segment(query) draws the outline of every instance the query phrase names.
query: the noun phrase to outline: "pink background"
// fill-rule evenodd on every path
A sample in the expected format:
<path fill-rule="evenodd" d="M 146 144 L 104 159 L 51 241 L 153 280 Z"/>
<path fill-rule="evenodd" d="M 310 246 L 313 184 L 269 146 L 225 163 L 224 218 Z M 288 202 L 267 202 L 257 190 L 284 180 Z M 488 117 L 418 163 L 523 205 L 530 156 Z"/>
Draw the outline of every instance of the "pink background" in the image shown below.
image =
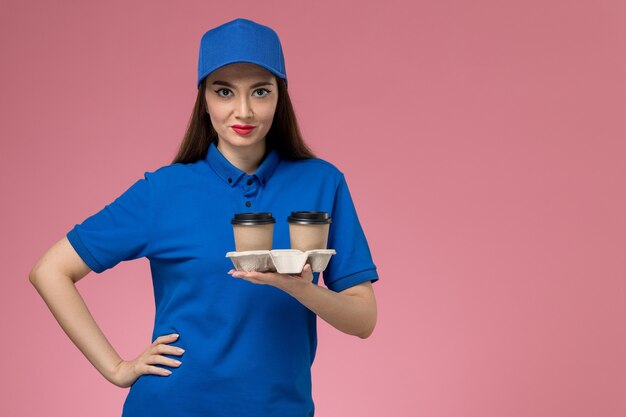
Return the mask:
<path fill-rule="evenodd" d="M 291 95 L 307 142 L 319 155 L 344 171 L 381 278 L 375 285 L 380 318 L 373 336 L 365 340 L 343 334 L 319 318 L 319 350 L 312 370 L 317 416 L 469 416 L 473 417 L 626 416 L 626 264 L 626 156 L 624 112 L 626 104 L 626 7 L 624 1 L 364 1 L 269 2 L 43 1 L 3 0 L 0 13 L 1 81 L 0 165 L 3 283 L 0 299 L 3 334 L 0 416 L 117 416 L 128 391 L 108 383 L 69 340 L 27 278 L 37 259 L 72 227 L 107 204 L 146 172 L 170 163 L 180 142 L 194 101 L 199 38 L 207 29 L 241 16 L 274 27 L 283 42 Z M 122 357 L 132 359 L 149 345 L 154 311 L 148 260 L 141 259 L 86 278 L 77 285 L 99 325 Z"/>

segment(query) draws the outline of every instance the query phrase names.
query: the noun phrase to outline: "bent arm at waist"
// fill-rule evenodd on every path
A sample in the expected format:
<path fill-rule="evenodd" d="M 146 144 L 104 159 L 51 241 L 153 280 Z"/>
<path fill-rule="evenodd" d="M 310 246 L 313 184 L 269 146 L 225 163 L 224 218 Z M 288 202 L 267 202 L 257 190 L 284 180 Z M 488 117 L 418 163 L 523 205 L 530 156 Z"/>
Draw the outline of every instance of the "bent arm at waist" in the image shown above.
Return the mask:
<path fill-rule="evenodd" d="M 76 287 L 74 283 L 88 273 L 89 269 L 73 250 L 66 237 L 55 244 L 37 263 L 29 275 L 30 281 L 42 298 L 63 330 L 80 351 L 84 354 L 89 361 L 106 379 L 112 382 L 111 377 L 115 368 L 122 360 L 101 331 Z M 82 263 L 81 267 L 76 267 L 79 272 L 68 273 L 68 265 L 76 265 Z"/>

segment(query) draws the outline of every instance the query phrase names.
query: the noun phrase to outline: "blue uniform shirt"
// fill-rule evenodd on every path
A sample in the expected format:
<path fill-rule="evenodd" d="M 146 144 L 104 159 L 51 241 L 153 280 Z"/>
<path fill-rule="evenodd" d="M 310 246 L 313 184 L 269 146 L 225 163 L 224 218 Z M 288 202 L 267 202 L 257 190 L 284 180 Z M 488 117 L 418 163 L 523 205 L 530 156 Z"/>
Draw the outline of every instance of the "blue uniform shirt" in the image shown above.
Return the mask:
<path fill-rule="evenodd" d="M 100 273 L 123 261 L 145 257 L 149 259 L 153 283 L 156 311 L 152 341 L 163 334 L 178 333 L 180 338 L 171 344 L 186 349 L 182 356 L 164 355 L 182 361 L 180 368 L 156 365 L 173 371 L 169 376 L 143 374 L 131 387 L 123 407 L 123 417 L 165 416 L 290 417 L 314 416 L 315 405 L 312 398 L 311 369 L 317 347 L 316 314 L 287 293 L 273 286 L 256 284 L 226 274 L 234 266 L 225 253 L 235 249 L 231 219 L 236 212 L 271 212 L 275 218 L 273 249 L 289 249 L 290 245 L 287 217 L 294 211 L 326 211 L 332 219 L 327 247 L 336 250 L 322 276 L 326 287 L 338 292 L 363 282 L 379 279 L 343 173 L 330 163 L 318 158 L 294 161 L 281 158 L 276 150 L 271 150 L 251 176 L 232 165 L 212 143 L 205 158 L 190 164 L 176 163 L 146 173 L 115 200 L 71 229 L 66 236 L 78 254 L 93 271 Z M 319 273 L 315 272 L 313 282 L 318 285 Z"/>

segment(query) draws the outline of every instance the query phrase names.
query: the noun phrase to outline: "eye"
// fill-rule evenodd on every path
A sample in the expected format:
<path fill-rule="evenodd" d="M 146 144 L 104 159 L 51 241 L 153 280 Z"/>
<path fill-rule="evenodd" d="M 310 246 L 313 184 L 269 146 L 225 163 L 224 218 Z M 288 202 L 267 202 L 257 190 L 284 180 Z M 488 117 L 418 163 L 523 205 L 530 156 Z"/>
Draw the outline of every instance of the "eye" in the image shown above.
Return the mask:
<path fill-rule="evenodd" d="M 258 97 L 265 97 L 272 91 L 264 88 L 260 88 L 256 90 L 255 89 L 255 95 Z M 214 91 L 219 95 L 217 96 L 223 97 L 225 98 L 231 96 L 229 95 L 224 95 L 219 93 L 222 91 L 223 91 L 231 93 L 231 91 L 229 89 L 225 88 L 221 88 L 217 90 Z M 261 95 L 256 94 L 256 93 L 260 91 L 266 93 Z"/>
<path fill-rule="evenodd" d="M 257 97 L 264 97 L 268 95 L 270 92 L 271 94 L 271 90 L 265 89 L 266 88 L 262 88 L 255 90 L 255 93 L 259 91 L 264 91 L 267 93 L 263 95 L 260 96 L 258 94 Z"/>
<path fill-rule="evenodd" d="M 226 88 L 221 88 L 217 90 L 214 91 L 219 95 L 217 96 L 224 97 L 228 97 L 223 95 L 222 94 L 221 96 L 220 91 L 226 91 L 230 92 L 230 90 Z"/>

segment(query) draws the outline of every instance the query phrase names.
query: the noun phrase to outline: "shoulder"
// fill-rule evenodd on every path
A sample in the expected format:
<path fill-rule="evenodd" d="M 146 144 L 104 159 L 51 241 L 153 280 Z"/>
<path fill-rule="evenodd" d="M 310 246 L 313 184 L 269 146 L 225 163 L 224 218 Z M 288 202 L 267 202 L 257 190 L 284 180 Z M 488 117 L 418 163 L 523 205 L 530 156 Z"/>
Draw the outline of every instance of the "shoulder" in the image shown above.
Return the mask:
<path fill-rule="evenodd" d="M 319 167 L 325 169 L 336 172 L 340 172 L 338 168 L 332 163 L 324 159 L 320 158 L 307 158 L 309 159 L 304 159 L 293 161 L 288 161 L 293 163 L 307 165 L 314 165 Z"/>
<path fill-rule="evenodd" d="M 309 159 L 295 160 L 281 160 L 281 169 L 285 171 L 289 174 L 294 174 L 302 177 L 313 176 L 320 179 L 334 183 L 336 186 L 341 181 L 344 175 L 336 165 L 322 158 L 307 158 Z"/>
<path fill-rule="evenodd" d="M 144 178 L 149 182 L 155 185 L 175 184 L 181 181 L 188 182 L 190 178 L 198 178 L 202 175 L 201 170 L 202 161 L 184 164 L 182 163 L 178 163 L 162 166 L 152 170 L 144 172 Z"/>

